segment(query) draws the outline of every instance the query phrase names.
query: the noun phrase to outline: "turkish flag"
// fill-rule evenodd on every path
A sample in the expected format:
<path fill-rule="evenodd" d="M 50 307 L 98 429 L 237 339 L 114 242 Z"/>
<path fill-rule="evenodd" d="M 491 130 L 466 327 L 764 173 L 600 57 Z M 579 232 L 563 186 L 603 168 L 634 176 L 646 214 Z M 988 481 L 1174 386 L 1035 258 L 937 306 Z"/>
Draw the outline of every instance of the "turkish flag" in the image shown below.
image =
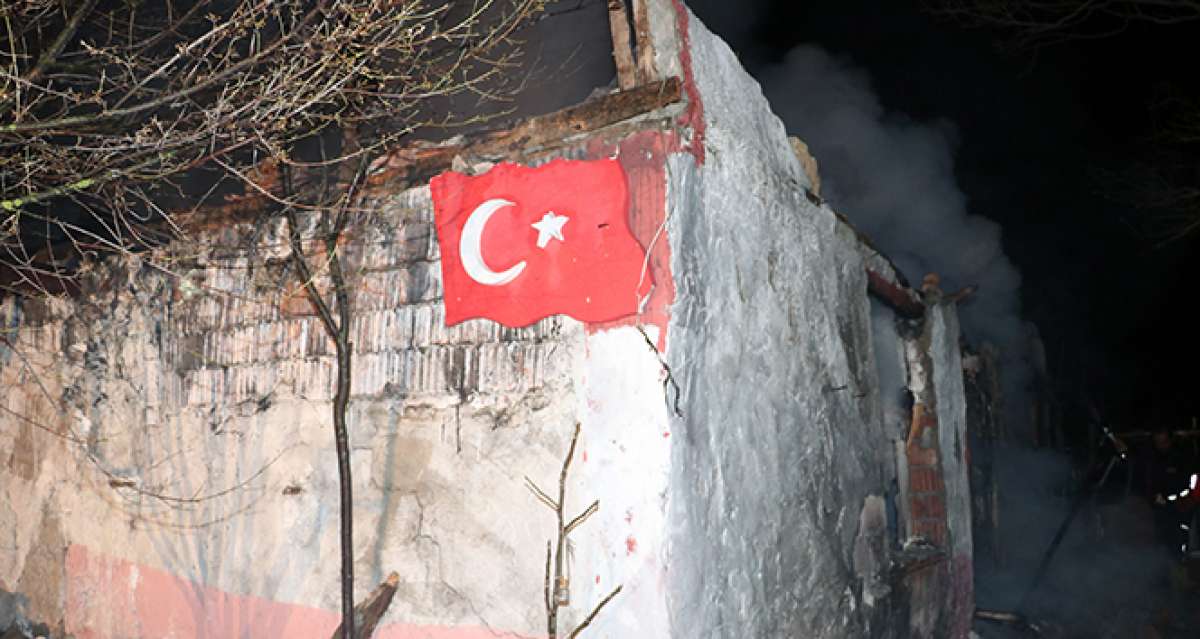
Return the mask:
<path fill-rule="evenodd" d="M 449 171 L 435 177 L 431 183 L 444 286 L 445 322 L 450 326 L 470 318 L 488 318 L 512 327 L 524 326 L 550 315 L 564 313 L 582 321 L 607 321 L 635 314 L 652 287 L 644 250 L 631 233 L 628 222 L 629 198 L 625 171 L 616 160 L 576 161 L 559 159 L 535 169 L 505 162 L 476 177 Z"/>

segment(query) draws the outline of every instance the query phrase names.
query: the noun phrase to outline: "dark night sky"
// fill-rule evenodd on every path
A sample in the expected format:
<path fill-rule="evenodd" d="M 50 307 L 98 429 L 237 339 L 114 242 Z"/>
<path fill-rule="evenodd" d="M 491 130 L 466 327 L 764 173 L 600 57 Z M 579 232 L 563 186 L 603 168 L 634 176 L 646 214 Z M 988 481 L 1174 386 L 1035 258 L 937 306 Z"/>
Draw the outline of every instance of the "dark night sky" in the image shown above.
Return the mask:
<path fill-rule="evenodd" d="M 1156 415 L 1176 425 L 1200 411 L 1192 367 L 1200 358 L 1200 345 L 1191 308 L 1200 265 L 1195 237 L 1157 249 L 1136 230 L 1146 214 L 1103 193 L 1105 171 L 1125 171 L 1134 160 L 1153 154 L 1150 103 L 1170 91 L 1200 96 L 1200 74 L 1195 73 L 1200 24 L 1178 27 L 1135 27 L 1114 38 L 1054 46 L 1036 54 L 1003 52 L 995 45 L 1000 32 L 964 28 L 935 19 L 912 4 L 848 0 L 827 4 L 784 0 L 695 0 L 688 3 L 705 23 L 730 43 L 752 73 L 779 60 L 794 46 L 813 43 L 866 69 L 885 109 L 921 120 L 944 118 L 957 125 L 956 174 L 970 211 L 1001 223 L 1005 252 L 1023 273 L 1022 301 L 1026 316 L 1040 326 L 1052 371 L 1067 387 L 1067 400 L 1079 394 L 1069 389 L 1085 385 L 1109 418 L 1124 427 L 1139 426 Z"/>

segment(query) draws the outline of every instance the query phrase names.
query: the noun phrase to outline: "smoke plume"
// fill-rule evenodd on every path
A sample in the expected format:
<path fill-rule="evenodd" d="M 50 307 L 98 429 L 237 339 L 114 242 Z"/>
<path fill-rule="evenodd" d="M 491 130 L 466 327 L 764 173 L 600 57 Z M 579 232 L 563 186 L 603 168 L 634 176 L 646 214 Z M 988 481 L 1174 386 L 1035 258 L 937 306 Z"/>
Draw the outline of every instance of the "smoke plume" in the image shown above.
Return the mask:
<path fill-rule="evenodd" d="M 1020 274 L 1002 251 L 1000 225 L 968 212 L 966 198 L 956 183 L 953 160 L 957 142 L 955 126 L 945 120 L 918 122 L 883 109 L 865 72 L 815 46 L 800 46 L 789 52 L 782 62 L 757 74 L 767 96 L 790 132 L 806 142 L 819 163 L 823 196 L 887 254 L 911 282 L 919 282 L 925 273 L 937 272 L 947 293 L 975 283 L 980 291 L 959 308 L 964 333 L 972 343 L 990 342 L 1000 348 L 1007 414 L 1010 421 L 1027 415 L 1025 395 L 1030 373 L 1026 355 L 1026 331 L 1020 315 Z"/>
<path fill-rule="evenodd" d="M 948 120 L 919 121 L 884 110 L 865 72 L 815 46 L 801 46 L 791 50 L 781 62 L 757 74 L 766 94 L 790 132 L 806 142 L 819 164 L 823 196 L 882 249 L 911 282 L 919 282 L 925 273 L 937 272 L 947 293 L 975 283 L 980 290 L 958 309 L 965 338 L 974 345 L 989 342 L 999 348 L 1005 419 L 1016 442 L 1029 442 L 1030 382 L 1046 368 L 1036 329 L 1021 319 L 1020 274 L 1003 252 L 999 224 L 969 212 L 967 198 L 957 185 L 953 164 L 958 132 Z M 1109 636 L 1132 636 L 1129 624 L 1141 623 L 1153 609 L 1163 557 L 1147 544 L 1149 514 L 1128 485 L 1105 500 L 1091 500 L 1073 521 L 1043 583 L 1024 604 L 1027 614 L 1061 619 L 1092 635 L 1102 627 Z M 1022 603 L 1046 548 L 1071 509 L 1081 482 L 1062 453 L 1016 448 L 998 449 L 995 467 L 1003 496 L 998 535 L 1000 544 L 994 561 L 977 562 L 977 598 L 979 606 L 1012 610 Z"/>

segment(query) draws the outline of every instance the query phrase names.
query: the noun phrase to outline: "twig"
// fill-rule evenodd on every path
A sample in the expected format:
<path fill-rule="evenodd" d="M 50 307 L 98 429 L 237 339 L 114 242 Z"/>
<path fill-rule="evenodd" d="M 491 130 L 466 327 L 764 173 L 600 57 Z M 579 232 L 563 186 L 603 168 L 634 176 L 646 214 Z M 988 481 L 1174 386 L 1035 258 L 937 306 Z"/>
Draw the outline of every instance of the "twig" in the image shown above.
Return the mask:
<path fill-rule="evenodd" d="M 596 500 L 582 513 L 566 525 L 564 532 L 567 535 L 592 515 L 598 511 L 600 501 Z"/>
<path fill-rule="evenodd" d="M 558 500 L 552 499 L 529 478 L 525 478 L 527 487 L 541 502 L 554 511 L 557 521 L 557 535 L 555 541 L 548 541 L 544 577 L 544 603 L 547 615 L 547 632 L 549 639 L 558 639 L 558 608 L 569 604 L 569 581 L 564 575 L 564 551 L 568 544 L 568 535 L 599 510 L 599 500 L 595 501 L 568 523 L 565 522 L 564 509 L 567 478 L 581 429 L 580 423 L 576 423 L 569 448 L 560 471 Z M 616 589 L 603 599 L 568 637 L 574 639 L 621 590 L 619 584 Z M 553 549 L 553 572 L 552 567 L 552 545 Z"/>
<path fill-rule="evenodd" d="M 525 479 L 527 487 L 540 501 L 553 511 L 557 511 L 559 507 L 557 503 L 538 487 L 531 479 L 526 476 Z"/>
<path fill-rule="evenodd" d="M 354 620 L 358 628 L 356 639 L 371 639 L 379 622 L 388 609 L 398 587 L 399 577 L 396 572 L 392 572 L 371 594 L 354 608 Z M 343 628 L 340 624 L 332 636 L 335 639 L 340 636 L 344 636 Z"/>
<path fill-rule="evenodd" d="M 621 592 L 623 586 L 619 585 L 597 604 L 580 625 L 573 630 L 568 637 L 568 639 L 575 639 L 585 628 L 589 626 L 599 613 L 615 596 Z"/>
<path fill-rule="evenodd" d="M 67 21 L 52 44 L 44 51 L 33 68 L 22 79 L 23 83 L 33 84 L 39 80 L 48 67 L 53 64 L 79 28 L 81 23 L 92 11 L 98 0 L 84 0 Z M 5 98 L 0 101 L 0 113 L 4 113 L 15 100 Z"/>

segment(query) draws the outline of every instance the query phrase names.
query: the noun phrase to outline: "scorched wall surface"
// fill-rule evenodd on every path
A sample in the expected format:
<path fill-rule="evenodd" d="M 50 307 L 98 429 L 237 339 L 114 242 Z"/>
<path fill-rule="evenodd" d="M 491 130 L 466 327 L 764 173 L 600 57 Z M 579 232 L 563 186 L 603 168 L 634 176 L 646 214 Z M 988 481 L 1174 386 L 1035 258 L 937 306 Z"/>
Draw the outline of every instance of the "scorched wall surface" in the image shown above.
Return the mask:
<path fill-rule="evenodd" d="M 446 328 L 428 187 L 378 195 L 370 218 L 352 230 L 342 248 L 353 286 L 354 385 L 350 416 L 355 495 L 355 557 L 359 598 L 393 570 L 401 583 L 378 637 L 431 639 L 545 636 L 541 573 L 553 516 L 525 487 L 526 476 L 553 493 L 573 424 L 584 428 L 568 488 L 568 512 L 578 512 L 598 498 L 601 511 L 572 536 L 570 604 L 561 615 L 570 626 L 619 583 L 624 589 L 586 632 L 594 637 L 906 637 L 909 599 L 891 569 L 905 523 L 904 408 L 896 391 L 930 375 L 901 360 L 911 349 L 894 318 L 867 301 L 867 267 L 896 280 L 888 265 L 827 207 L 805 196 L 809 183 L 778 119 L 730 50 L 674 0 L 645 0 L 639 14 L 658 75 L 682 78 L 687 104 L 669 124 L 580 141 L 571 157 L 619 157 L 630 179 L 633 233 L 650 252 L 656 295 L 641 317 L 594 327 L 556 316 L 517 330 L 479 319 Z M 78 638 L 328 637 L 338 622 L 337 471 L 328 416 L 334 370 L 331 344 L 289 272 L 280 219 L 210 228 L 196 243 L 169 249 L 170 274 L 138 258 L 99 262 L 73 300 L 4 300 L 0 381 L 0 589 L 28 597 L 28 614 Z M 944 471 L 965 476 L 966 455 L 948 457 L 962 429 L 955 412 L 961 389 L 953 307 L 938 309 L 933 364 Z M 953 558 L 970 557 L 963 486 L 946 479 L 945 497 Z M 919 599 L 936 622 L 965 600 L 948 589 L 962 569 L 941 568 L 931 595 Z"/>
<path fill-rule="evenodd" d="M 888 602 L 864 603 L 864 580 L 853 553 L 863 511 L 871 495 L 883 495 L 892 465 L 891 437 L 884 433 L 871 333 L 863 252 L 852 231 L 827 208 L 810 203 L 803 192 L 809 185 L 779 120 L 772 114 L 756 83 L 741 69 L 729 48 L 690 18 L 691 60 L 704 108 L 706 152 L 702 166 L 685 156 L 671 160 L 669 218 L 679 297 L 670 328 L 672 369 L 684 389 L 683 417 L 673 451 L 671 479 L 671 603 L 675 637 L 866 637 L 882 630 Z"/>
<path fill-rule="evenodd" d="M 5 389 L 0 425 L 0 588 L 28 597 L 28 614 L 77 637 L 328 637 L 338 622 L 337 473 L 329 415 L 333 370 L 332 347 L 311 309 L 283 275 L 282 230 L 277 221 L 220 229 L 177 253 L 178 278 L 135 259 L 107 261 L 87 277 L 77 300 L 5 300 L 6 344 L 0 347 L 0 383 Z M 349 419 L 355 496 L 355 557 L 360 599 L 392 570 L 401 574 L 399 589 L 378 637 L 521 637 L 543 635 L 542 573 L 546 540 L 554 533 L 554 517 L 525 487 L 526 476 L 553 493 L 572 427 L 584 424 L 566 504 L 573 513 L 599 498 L 602 510 L 575 534 L 571 560 L 573 605 L 562 612 L 566 621 L 578 621 L 602 595 L 624 582 L 626 598 L 605 620 L 620 627 L 656 627 L 656 592 L 667 442 L 658 361 L 640 333 L 628 326 L 589 334 L 574 320 L 554 317 L 517 330 L 481 320 L 445 327 L 427 187 L 379 199 L 377 216 L 350 235 L 344 249 L 354 288 L 354 385 Z"/>

